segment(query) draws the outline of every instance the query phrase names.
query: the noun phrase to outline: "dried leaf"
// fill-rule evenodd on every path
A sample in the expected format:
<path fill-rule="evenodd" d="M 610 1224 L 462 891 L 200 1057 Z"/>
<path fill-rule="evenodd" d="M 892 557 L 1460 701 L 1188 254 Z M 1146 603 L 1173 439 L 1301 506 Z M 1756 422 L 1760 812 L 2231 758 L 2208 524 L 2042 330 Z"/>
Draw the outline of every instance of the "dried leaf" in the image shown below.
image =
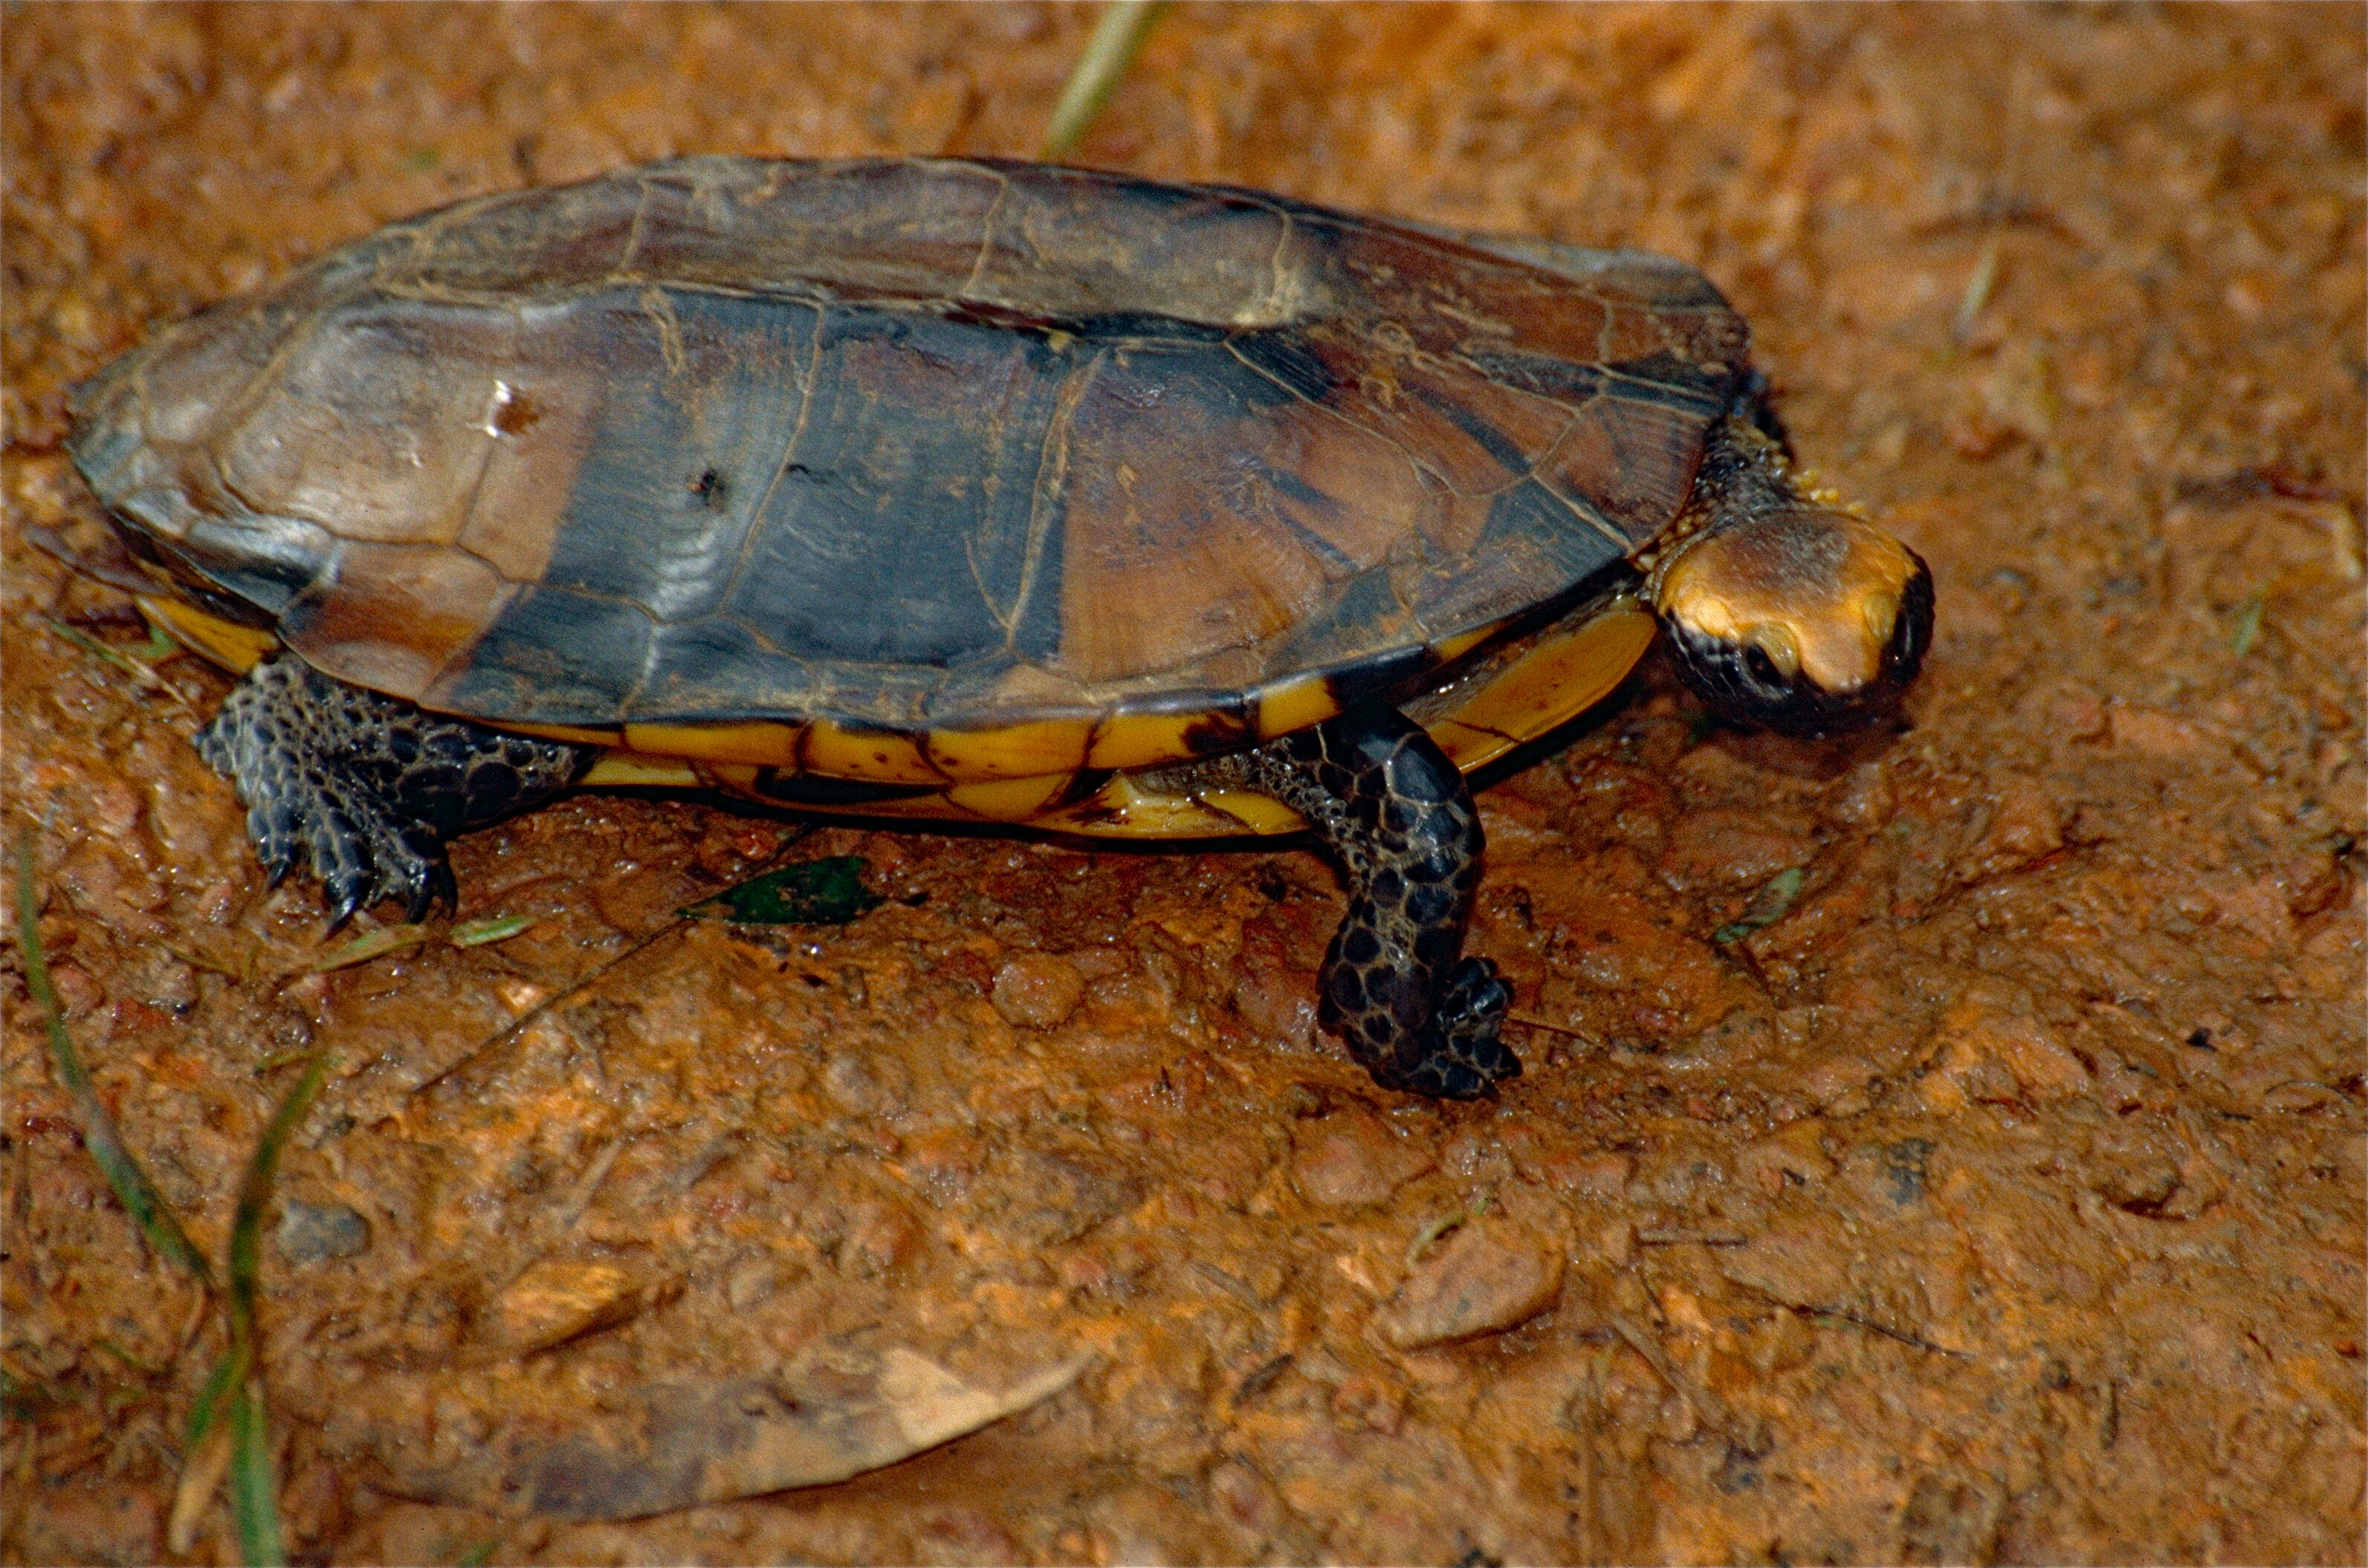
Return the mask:
<path fill-rule="evenodd" d="M 494 1373 L 482 1372 L 436 1380 L 439 1395 L 484 1409 L 499 1428 L 495 1438 L 448 1462 L 397 1466 L 404 1487 L 421 1497 L 467 1506 L 568 1519 L 626 1519 L 791 1488 L 835 1483 L 892 1464 L 1030 1407 L 1069 1386 L 1093 1359 L 1088 1352 L 1047 1364 L 999 1388 L 982 1387 L 917 1352 L 895 1346 L 854 1363 L 812 1364 L 802 1370 L 652 1383 L 613 1391 L 603 1411 L 566 1432 L 520 1421 L 503 1406 L 505 1386 Z"/>

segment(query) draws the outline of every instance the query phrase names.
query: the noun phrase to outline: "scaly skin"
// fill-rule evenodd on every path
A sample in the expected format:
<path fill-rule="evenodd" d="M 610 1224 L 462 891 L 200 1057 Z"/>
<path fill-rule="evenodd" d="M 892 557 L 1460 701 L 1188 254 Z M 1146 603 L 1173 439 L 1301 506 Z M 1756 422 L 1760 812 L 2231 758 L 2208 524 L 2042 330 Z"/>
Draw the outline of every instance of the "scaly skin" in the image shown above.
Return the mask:
<path fill-rule="evenodd" d="M 1320 1021 L 1345 1040 L 1361 1064 L 1385 1087 L 1448 1098 L 1475 1098 L 1521 1071 L 1519 1060 L 1497 1037 L 1510 995 L 1488 960 L 1460 957 L 1485 843 L 1475 807 L 1460 773 L 1421 727 L 1386 705 L 1370 704 L 1257 749 L 1205 764 L 1212 773 L 1274 796 L 1300 812 L 1342 863 L 1350 885 L 1351 905 L 1327 952 L 1320 976 Z"/>
<path fill-rule="evenodd" d="M 1420 726 L 1386 705 L 1372 704 L 1247 753 L 1210 760 L 1203 781 L 1228 780 L 1269 793 L 1298 810 L 1345 867 L 1352 903 L 1322 967 L 1320 1016 L 1384 1087 L 1451 1098 L 1474 1098 L 1521 1070 L 1497 1033 L 1510 995 L 1488 960 L 1460 957 L 1484 846 L 1482 829 L 1463 777 Z M 531 738 L 422 710 L 411 703 L 336 681 L 286 654 L 256 666 L 196 740 L 201 756 L 235 783 L 259 859 L 276 882 L 304 858 L 322 881 L 334 927 L 379 897 L 402 897 L 413 919 L 456 894 L 443 844 L 453 835 L 551 797 L 580 778 L 600 748 Z"/>
<path fill-rule="evenodd" d="M 579 778 L 600 749 L 510 733 L 422 710 L 411 703 L 324 677 L 290 655 L 256 665 L 195 740 L 202 758 L 232 779 L 248 812 L 248 830 L 259 859 L 276 885 L 303 855 L 322 881 L 334 928 L 380 897 L 401 897 L 416 921 L 438 901 L 452 906 L 457 893 L 443 846 L 451 835 L 548 798 Z"/>

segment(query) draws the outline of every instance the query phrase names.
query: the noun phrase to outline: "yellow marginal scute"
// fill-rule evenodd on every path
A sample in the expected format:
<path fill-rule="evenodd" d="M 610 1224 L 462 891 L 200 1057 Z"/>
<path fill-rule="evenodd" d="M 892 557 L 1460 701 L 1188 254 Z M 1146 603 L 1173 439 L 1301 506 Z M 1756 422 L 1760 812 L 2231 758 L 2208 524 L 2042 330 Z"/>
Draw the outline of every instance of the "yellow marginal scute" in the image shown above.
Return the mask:
<path fill-rule="evenodd" d="M 239 674 L 252 668 L 279 645 L 278 637 L 268 630 L 247 627 L 213 616 L 181 602 L 158 597 L 140 596 L 135 602 L 150 623 L 211 661 Z"/>
<path fill-rule="evenodd" d="M 1331 718 L 1340 710 L 1340 705 L 1328 680 L 1319 675 L 1290 682 L 1261 694 L 1257 700 L 1257 728 L 1260 739 L 1270 740 L 1311 727 Z"/>
<path fill-rule="evenodd" d="M 654 756 L 628 750 L 612 750 L 598 759 L 579 782 L 587 787 L 696 789 L 707 782 L 689 762 L 672 756 Z"/>
<path fill-rule="evenodd" d="M 1432 653 L 1441 664 L 1452 663 L 1478 645 L 1499 629 L 1501 622 L 1492 623 L 1442 639 L 1430 644 Z"/>
<path fill-rule="evenodd" d="M 990 821 L 1017 823 L 1031 821 L 1069 782 L 1070 775 L 1064 773 L 1020 778 L 981 780 L 953 785 L 941 792 L 944 801 L 958 810 Z"/>
<path fill-rule="evenodd" d="M 1086 759 L 1087 767 L 1118 769 L 1155 766 L 1188 757 L 1193 754 L 1186 738 L 1187 731 L 1206 721 L 1206 715 L 1189 713 L 1120 713 L 1105 721 L 1095 730 Z"/>
<path fill-rule="evenodd" d="M 807 728 L 803 771 L 837 778 L 896 783 L 938 784 L 945 782 L 944 775 L 930 766 L 915 738 L 894 732 L 848 729 L 827 721 L 816 721 Z"/>
<path fill-rule="evenodd" d="M 1064 777 L 1085 764 L 1092 736 L 1093 722 L 1083 718 L 1037 721 L 980 730 L 944 730 L 930 732 L 923 741 L 927 755 L 943 777 L 959 781 L 1035 778 L 1053 774 Z"/>
<path fill-rule="evenodd" d="M 624 727 L 624 744 L 632 750 L 651 755 L 783 767 L 796 767 L 801 726 L 764 722 L 733 723 L 672 725 L 628 722 Z"/>
<path fill-rule="evenodd" d="M 1574 626 L 1549 631 L 1452 715 L 1432 726 L 1433 737 L 1461 770 L 1471 771 L 1571 719 L 1612 691 L 1640 659 L 1656 633 L 1656 619 L 1631 598 L 1586 618 Z"/>
<path fill-rule="evenodd" d="M 619 732 L 614 730 L 552 723 L 502 723 L 501 728 L 542 738 L 573 744 L 615 746 L 620 739 Z"/>

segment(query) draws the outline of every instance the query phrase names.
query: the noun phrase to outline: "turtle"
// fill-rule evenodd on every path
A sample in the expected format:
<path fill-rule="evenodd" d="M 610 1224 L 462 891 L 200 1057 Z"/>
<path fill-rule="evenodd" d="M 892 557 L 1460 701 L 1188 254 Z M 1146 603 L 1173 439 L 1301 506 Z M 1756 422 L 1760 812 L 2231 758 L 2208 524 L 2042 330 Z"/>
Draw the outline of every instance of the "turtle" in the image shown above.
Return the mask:
<path fill-rule="evenodd" d="M 1320 1020 L 1384 1088 L 1477 1097 L 1520 1071 L 1498 1033 L 1510 994 L 1492 962 L 1463 952 L 1485 841 L 1466 776 L 1565 725 L 1619 687 L 1662 626 L 1679 673 L 1721 715 L 1813 733 L 1884 713 L 1913 681 L 1932 635 L 1932 577 L 1918 554 L 1796 468 L 1737 312 L 1696 269 L 1667 257 L 1360 215 L 1252 189 L 981 158 L 787 160 L 707 154 L 458 202 L 322 255 L 275 286 L 165 327 L 72 391 L 70 456 L 142 571 L 149 618 L 241 677 L 196 744 L 237 790 L 258 858 L 275 881 L 308 860 L 336 924 L 387 896 L 416 918 L 456 899 L 448 839 L 579 785 L 703 787 L 803 811 L 1011 824 L 1071 835 L 1202 841 L 1309 832 L 1340 864 L 1351 898 L 1318 974 Z"/>

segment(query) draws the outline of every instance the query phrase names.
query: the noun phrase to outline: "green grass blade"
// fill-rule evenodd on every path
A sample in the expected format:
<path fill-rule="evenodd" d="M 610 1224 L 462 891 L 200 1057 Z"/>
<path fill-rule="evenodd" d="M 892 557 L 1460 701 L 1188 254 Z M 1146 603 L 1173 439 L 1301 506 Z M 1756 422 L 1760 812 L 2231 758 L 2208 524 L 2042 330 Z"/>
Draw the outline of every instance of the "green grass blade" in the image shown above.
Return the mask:
<path fill-rule="evenodd" d="M 144 668 L 132 658 L 51 616 L 41 616 L 50 630 L 87 653 L 134 677 L 154 678 L 154 672 Z"/>
<path fill-rule="evenodd" d="M 286 1560 L 276 1501 L 276 1483 L 272 1472 L 268 1426 L 261 1403 L 251 1389 L 241 1389 L 231 1405 L 233 1446 L 230 1470 L 233 1512 L 245 1560 L 253 1568 L 284 1568 Z"/>
<path fill-rule="evenodd" d="M 176 1557 L 187 1557 L 193 1549 L 199 1522 L 224 1481 L 232 1455 L 232 1432 L 228 1419 L 229 1392 L 235 1384 L 224 1374 L 234 1368 L 235 1357 L 225 1356 L 218 1362 L 197 1407 L 191 1414 L 188 1442 L 183 1452 L 165 1530 L 167 1549 Z"/>
<path fill-rule="evenodd" d="M 42 1014 L 58 1078 L 72 1098 L 86 1147 L 120 1202 L 155 1251 L 185 1270 L 210 1290 L 214 1287 L 213 1274 L 172 1210 L 123 1142 L 63 1024 L 63 1011 L 49 973 L 39 929 L 33 846 L 28 839 L 17 845 L 17 901 L 18 932 L 28 989 Z"/>
<path fill-rule="evenodd" d="M 1116 89 L 1150 35 L 1169 6 L 1169 0 L 1114 0 L 1105 8 L 1054 108 L 1040 154 L 1048 161 L 1057 161 L 1072 153 Z"/>
<path fill-rule="evenodd" d="M 233 1215 L 228 1251 L 228 1298 L 233 1346 L 244 1344 L 251 1348 L 259 1267 L 260 1234 L 280 1154 L 324 1081 L 329 1063 L 325 1054 L 316 1056 L 299 1081 L 283 1097 L 259 1140 L 243 1180 Z"/>
<path fill-rule="evenodd" d="M 205 1440 L 225 1413 L 232 1391 L 244 1383 L 251 1365 L 245 1346 L 233 1346 L 218 1358 L 189 1413 L 184 1437 L 185 1451 L 193 1451 Z"/>
<path fill-rule="evenodd" d="M 193 1434 L 201 1437 L 200 1415 L 227 1391 L 232 1448 L 229 1473 L 232 1506 L 246 1562 L 258 1565 L 285 1563 L 266 1417 L 255 1373 L 263 1364 L 255 1319 L 259 1289 L 260 1239 L 280 1156 L 325 1078 L 330 1059 L 320 1053 L 281 1099 L 258 1141 L 240 1187 L 228 1245 L 226 1301 L 231 1345 L 191 1419 Z"/>

